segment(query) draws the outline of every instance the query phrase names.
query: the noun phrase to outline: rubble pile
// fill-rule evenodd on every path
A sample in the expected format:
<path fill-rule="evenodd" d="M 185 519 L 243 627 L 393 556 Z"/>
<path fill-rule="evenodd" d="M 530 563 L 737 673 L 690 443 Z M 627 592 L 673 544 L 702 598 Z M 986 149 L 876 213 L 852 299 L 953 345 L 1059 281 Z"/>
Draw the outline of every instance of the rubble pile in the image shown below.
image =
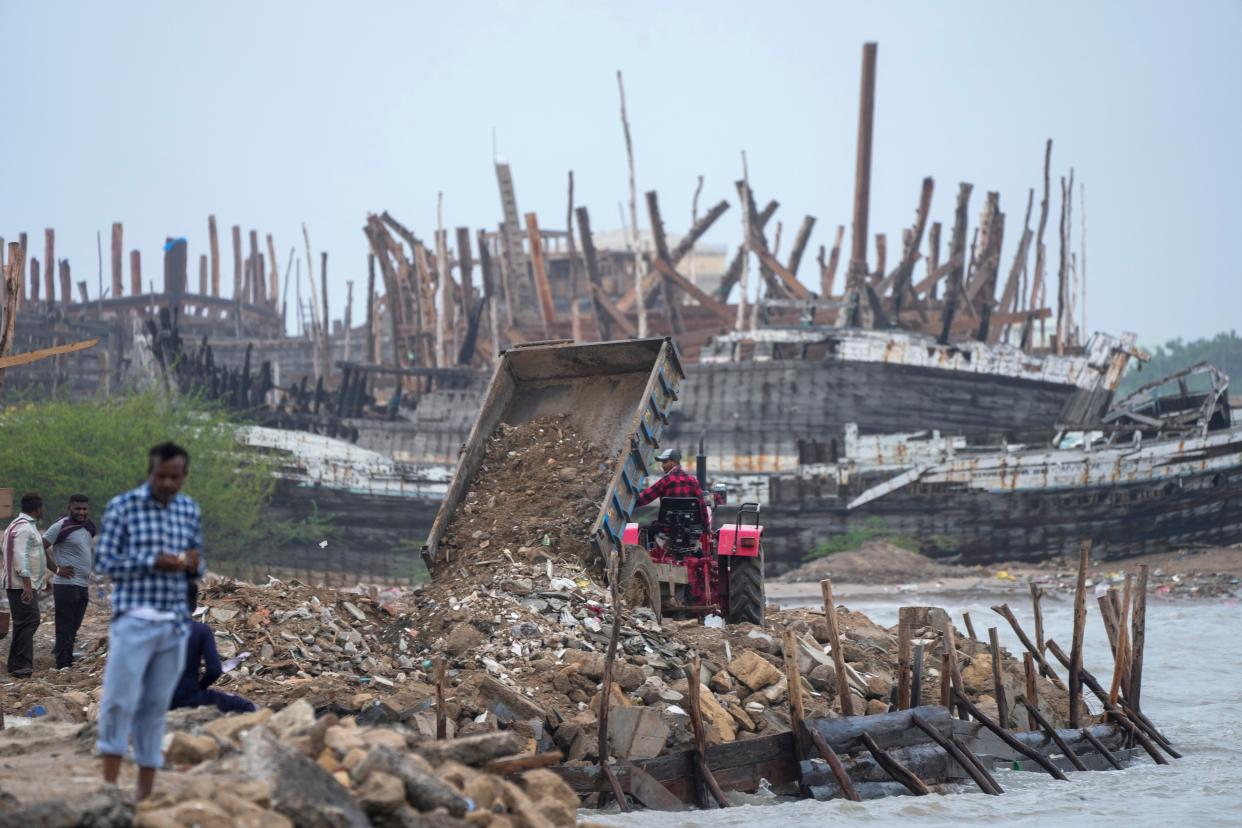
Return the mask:
<path fill-rule="evenodd" d="M 568 828 L 575 825 L 579 798 L 556 774 L 539 768 L 518 774 L 513 755 L 524 747 L 516 732 L 492 733 L 442 741 L 431 740 L 404 726 L 368 727 L 353 717 L 317 716 L 310 704 L 301 699 L 275 713 L 268 707 L 249 714 L 222 716 L 212 709 L 173 712 L 166 742 L 166 770 L 154 795 L 135 809 L 123 791 L 106 789 L 24 805 L 11 801 L 0 805 L 0 825 L 133 825 L 143 828 L 258 826 L 475 826 L 479 828 Z M 53 749 L 71 739 L 80 746 L 71 754 L 85 762 L 90 758 L 81 733 L 66 734 L 55 725 L 41 723 L 0 735 L 6 753 L 26 752 L 40 743 Z"/>

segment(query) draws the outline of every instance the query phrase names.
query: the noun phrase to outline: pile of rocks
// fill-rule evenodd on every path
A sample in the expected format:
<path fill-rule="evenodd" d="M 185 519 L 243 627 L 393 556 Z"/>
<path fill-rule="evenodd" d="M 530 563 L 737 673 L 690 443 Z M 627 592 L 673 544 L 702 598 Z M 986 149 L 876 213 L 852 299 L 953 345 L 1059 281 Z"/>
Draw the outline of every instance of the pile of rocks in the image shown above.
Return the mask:
<path fill-rule="evenodd" d="M 253 713 L 218 717 L 214 712 L 196 711 L 172 716 L 176 729 L 167 738 L 166 763 L 171 772 L 164 775 L 155 794 L 135 809 L 119 791 L 94 791 L 84 796 L 19 807 L 0 805 L 0 825 L 138 825 L 146 828 L 256 826 L 471 826 L 491 828 L 566 828 L 575 824 L 578 797 L 555 773 L 539 769 L 501 776 L 506 763 L 525 746 L 516 732 L 489 733 L 442 741 L 429 740 L 405 726 L 375 727 L 330 714 L 317 717 L 309 703 L 300 700 L 276 713 L 266 707 Z"/>

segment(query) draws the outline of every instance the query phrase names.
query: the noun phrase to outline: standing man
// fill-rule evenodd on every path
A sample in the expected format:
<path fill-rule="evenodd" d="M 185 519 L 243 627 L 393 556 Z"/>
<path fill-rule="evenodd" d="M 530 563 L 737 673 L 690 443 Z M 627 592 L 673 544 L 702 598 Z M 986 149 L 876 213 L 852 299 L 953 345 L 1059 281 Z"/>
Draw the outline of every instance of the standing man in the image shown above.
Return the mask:
<path fill-rule="evenodd" d="M 45 557 L 42 541 L 36 525 L 43 512 L 43 499 L 36 493 L 27 493 L 21 497 L 21 513 L 11 522 L 0 540 L 3 551 L 3 570 L 0 577 L 9 602 L 12 619 L 12 632 L 7 663 L 8 674 L 18 678 L 28 678 L 33 672 L 33 639 L 40 622 L 38 591 L 44 588 L 46 578 Z"/>
<path fill-rule="evenodd" d="M 101 755 L 104 782 L 115 786 L 123 757 L 130 743 L 139 769 L 135 797 L 141 801 L 151 794 L 157 769 L 162 766 L 161 743 L 164 733 L 165 716 L 184 665 L 189 615 L 186 597 L 187 577 L 201 576 L 201 514 L 197 502 L 179 492 L 187 476 L 190 457 L 185 448 L 165 442 L 149 450 L 148 480 L 137 488 L 113 498 L 105 509 L 97 548 L 96 569 L 113 580 L 113 611 L 99 716 L 97 748 Z"/>
<path fill-rule="evenodd" d="M 67 514 L 52 524 L 43 536 L 44 543 L 50 550 L 53 560 L 51 567 L 53 574 L 52 584 L 55 612 L 55 643 L 53 652 L 57 669 L 64 669 L 72 664 L 76 635 L 82 623 L 89 602 L 89 577 L 92 570 L 92 542 L 97 533 L 96 527 L 89 517 L 90 500 L 85 494 L 73 494 L 69 499 Z"/>

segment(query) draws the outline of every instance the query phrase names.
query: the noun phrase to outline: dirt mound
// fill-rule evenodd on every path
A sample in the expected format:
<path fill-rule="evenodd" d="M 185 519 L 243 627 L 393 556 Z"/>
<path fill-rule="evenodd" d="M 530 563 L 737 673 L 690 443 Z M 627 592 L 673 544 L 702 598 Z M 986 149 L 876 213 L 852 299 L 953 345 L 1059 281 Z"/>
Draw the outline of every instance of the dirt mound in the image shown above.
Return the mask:
<path fill-rule="evenodd" d="M 836 553 L 813 560 L 777 578 L 781 582 L 816 581 L 827 578 L 844 583 L 897 583 L 969 574 L 970 568 L 940 564 L 920 554 L 884 541 L 866 541 L 858 550 Z"/>
<path fill-rule="evenodd" d="M 592 558 L 588 535 L 611 477 L 613 456 L 578 434 L 564 415 L 537 419 L 518 426 L 502 425 L 487 439 L 483 462 L 464 500 L 448 526 L 440 544 L 442 562 L 437 564 L 437 578 L 446 570 L 462 571 L 464 566 L 476 567 L 491 559 L 506 562 L 532 560 L 537 556 L 586 562 Z"/>

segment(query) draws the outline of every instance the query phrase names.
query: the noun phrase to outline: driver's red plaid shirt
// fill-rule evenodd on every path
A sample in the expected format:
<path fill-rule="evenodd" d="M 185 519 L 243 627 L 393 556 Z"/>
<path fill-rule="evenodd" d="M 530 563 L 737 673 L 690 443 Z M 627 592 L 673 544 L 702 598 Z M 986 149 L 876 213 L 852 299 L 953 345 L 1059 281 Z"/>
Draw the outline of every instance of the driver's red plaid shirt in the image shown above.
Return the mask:
<path fill-rule="evenodd" d="M 684 470 L 679 464 L 638 495 L 635 507 L 641 507 L 658 498 L 673 497 L 696 498 L 699 505 L 700 518 L 704 527 L 708 526 L 707 510 L 703 500 L 703 493 L 697 478 Z"/>

